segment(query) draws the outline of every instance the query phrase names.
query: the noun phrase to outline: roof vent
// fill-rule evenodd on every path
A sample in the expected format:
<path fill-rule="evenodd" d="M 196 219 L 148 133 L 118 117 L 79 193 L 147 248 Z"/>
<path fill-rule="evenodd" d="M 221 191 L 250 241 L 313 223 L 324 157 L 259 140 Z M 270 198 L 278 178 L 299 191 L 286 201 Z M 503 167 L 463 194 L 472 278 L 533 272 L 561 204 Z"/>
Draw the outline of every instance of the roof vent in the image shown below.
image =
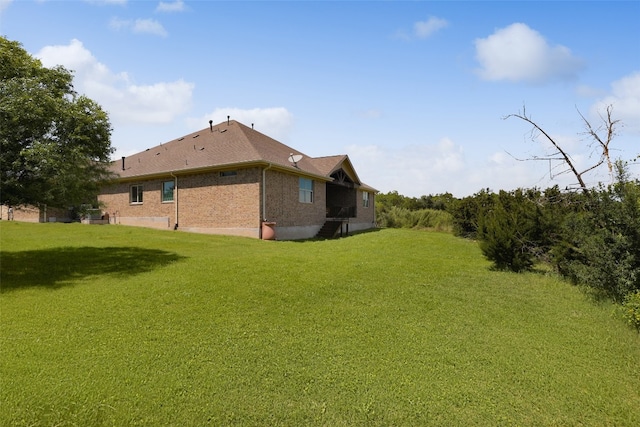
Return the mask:
<path fill-rule="evenodd" d="M 227 125 L 231 124 L 230 123 L 230 117 L 228 114 L 227 119 Z"/>
<path fill-rule="evenodd" d="M 213 128 L 212 123 L 213 125 L 213 120 L 209 120 L 210 130 L 212 132 L 213 132 Z"/>
<path fill-rule="evenodd" d="M 197 134 L 192 137 L 192 138 L 196 138 L 199 137 L 199 134 Z"/>
<path fill-rule="evenodd" d="M 122 160 L 122 169 L 124 172 L 125 168 L 125 158 L 123 155 Z"/>

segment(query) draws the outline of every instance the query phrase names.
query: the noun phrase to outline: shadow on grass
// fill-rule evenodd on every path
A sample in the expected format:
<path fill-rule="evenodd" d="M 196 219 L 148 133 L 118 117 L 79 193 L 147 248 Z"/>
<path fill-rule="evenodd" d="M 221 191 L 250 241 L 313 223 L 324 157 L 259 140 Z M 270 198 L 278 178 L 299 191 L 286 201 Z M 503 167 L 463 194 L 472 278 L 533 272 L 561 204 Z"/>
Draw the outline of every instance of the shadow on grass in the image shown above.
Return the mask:
<path fill-rule="evenodd" d="M 337 240 L 346 238 L 361 234 L 365 234 L 378 232 L 382 230 L 382 228 L 372 228 L 370 229 L 361 230 L 355 231 L 351 231 L 342 236 L 337 235 L 337 236 L 329 238 L 321 237 L 315 237 L 304 239 L 290 240 L 290 242 L 298 243 L 315 242 L 320 241 Z"/>
<path fill-rule="evenodd" d="M 48 249 L 14 252 L 8 252 L 4 251 L 0 253 L 0 292 L 6 292 L 22 288 L 37 287 L 55 289 L 72 284 L 73 281 L 90 276 L 106 275 L 127 277 L 153 270 L 184 258 L 174 253 L 165 251 L 132 247 L 60 247 Z"/>

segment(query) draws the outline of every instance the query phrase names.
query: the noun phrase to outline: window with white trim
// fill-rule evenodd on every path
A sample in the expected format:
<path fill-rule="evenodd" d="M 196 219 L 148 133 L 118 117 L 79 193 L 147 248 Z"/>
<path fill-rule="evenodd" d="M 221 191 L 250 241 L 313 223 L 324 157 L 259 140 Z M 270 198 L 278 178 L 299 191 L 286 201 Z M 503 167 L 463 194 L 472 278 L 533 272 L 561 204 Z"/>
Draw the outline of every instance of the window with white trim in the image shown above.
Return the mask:
<path fill-rule="evenodd" d="M 143 202 L 143 185 L 132 185 L 130 188 L 130 203 L 133 204 L 142 204 Z"/>
<path fill-rule="evenodd" d="M 366 192 L 366 191 L 362 193 L 363 199 L 363 207 L 368 208 L 369 206 L 369 192 Z"/>
<path fill-rule="evenodd" d="M 173 181 L 167 181 L 163 182 L 162 189 L 162 202 L 164 203 L 169 202 L 173 202 L 174 200 L 174 195 L 175 181 L 171 180 Z"/>
<path fill-rule="evenodd" d="M 299 201 L 302 203 L 313 203 L 313 182 L 311 179 L 300 177 L 299 180 Z"/>

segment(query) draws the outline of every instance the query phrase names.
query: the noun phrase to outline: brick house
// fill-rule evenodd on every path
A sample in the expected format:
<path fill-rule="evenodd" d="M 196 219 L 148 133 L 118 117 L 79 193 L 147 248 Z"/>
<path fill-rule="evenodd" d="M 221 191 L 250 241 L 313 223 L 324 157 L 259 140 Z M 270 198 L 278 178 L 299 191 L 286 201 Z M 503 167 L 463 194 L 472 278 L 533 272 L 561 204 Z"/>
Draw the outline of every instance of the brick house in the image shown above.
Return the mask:
<path fill-rule="evenodd" d="M 216 125 L 211 122 L 209 127 L 113 162 L 112 169 L 119 177 L 113 184 L 103 189 L 98 198 L 111 223 L 196 232 L 285 240 L 309 238 L 320 235 L 328 236 L 373 228 L 375 224 L 374 204 L 376 190 L 362 183 L 347 155 L 312 158 L 236 121 L 229 120 Z"/>
<path fill-rule="evenodd" d="M 11 206 L 7 205 L 0 205 L 0 220 L 12 220 L 24 222 L 42 223 L 49 222 L 72 222 L 72 212 L 68 209 L 54 208 L 43 205 L 38 206 L 28 205 Z"/>

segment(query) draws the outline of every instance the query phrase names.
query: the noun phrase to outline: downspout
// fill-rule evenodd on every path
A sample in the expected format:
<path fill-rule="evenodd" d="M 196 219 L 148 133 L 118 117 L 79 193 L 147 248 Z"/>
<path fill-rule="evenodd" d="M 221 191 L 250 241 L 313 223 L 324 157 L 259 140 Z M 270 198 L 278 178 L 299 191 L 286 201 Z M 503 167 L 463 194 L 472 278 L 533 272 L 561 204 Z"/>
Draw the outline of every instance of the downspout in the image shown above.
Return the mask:
<path fill-rule="evenodd" d="M 272 167 L 272 163 L 269 163 L 269 166 L 263 169 L 262 175 L 262 188 L 263 192 L 262 203 L 262 211 L 263 221 L 267 221 L 266 214 L 266 171 Z"/>
<path fill-rule="evenodd" d="M 175 217 L 175 221 L 174 230 L 178 229 L 179 220 L 178 222 L 178 214 L 179 210 L 178 209 L 178 180 L 177 176 L 172 173 L 171 174 L 171 175 L 174 179 L 174 199 Z"/>
<path fill-rule="evenodd" d="M 266 171 L 272 167 L 272 163 L 270 163 L 267 167 L 263 169 L 262 174 L 262 216 L 263 222 L 266 222 L 267 218 L 266 217 Z M 260 224 L 260 238 L 262 238 L 262 224 Z"/>

